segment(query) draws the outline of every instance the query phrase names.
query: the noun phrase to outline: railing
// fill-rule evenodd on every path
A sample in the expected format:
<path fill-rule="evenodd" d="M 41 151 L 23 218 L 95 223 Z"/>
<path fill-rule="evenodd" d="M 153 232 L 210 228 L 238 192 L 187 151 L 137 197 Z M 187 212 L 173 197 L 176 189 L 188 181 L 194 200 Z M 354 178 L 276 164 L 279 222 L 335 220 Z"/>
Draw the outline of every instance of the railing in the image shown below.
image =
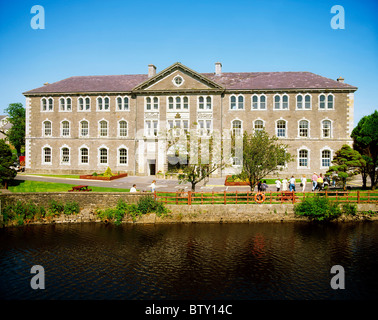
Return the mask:
<path fill-rule="evenodd" d="M 189 191 L 187 192 L 155 192 L 154 195 L 155 199 L 166 204 L 188 205 L 201 204 L 221 204 L 225 205 L 230 204 L 252 204 L 259 203 L 255 197 L 257 192 L 237 192 L 193 192 Z M 346 203 L 378 203 L 378 191 L 339 191 L 327 190 L 329 191 L 315 192 L 264 192 L 265 199 L 261 203 L 275 204 L 290 203 L 298 203 L 309 197 L 313 197 L 317 195 L 325 197 L 331 200 Z"/>

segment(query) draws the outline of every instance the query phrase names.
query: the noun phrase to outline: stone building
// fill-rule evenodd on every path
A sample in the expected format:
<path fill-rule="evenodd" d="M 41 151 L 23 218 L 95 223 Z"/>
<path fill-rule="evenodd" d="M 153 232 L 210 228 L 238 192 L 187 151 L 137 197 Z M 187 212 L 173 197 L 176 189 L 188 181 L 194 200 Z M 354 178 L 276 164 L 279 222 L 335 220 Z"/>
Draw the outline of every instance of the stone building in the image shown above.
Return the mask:
<path fill-rule="evenodd" d="M 195 128 L 199 135 L 207 135 L 216 130 L 223 132 L 227 130 L 240 135 L 245 129 L 249 132 L 263 128 L 271 135 L 275 134 L 289 146 L 288 151 L 295 156 L 295 161 L 286 164 L 283 169 L 284 174 L 310 175 L 314 172 L 326 172 L 335 152 L 344 144 L 352 144 L 350 136 L 353 124 L 354 93 L 358 88 L 345 83 L 343 79 L 332 80 L 309 72 L 245 72 L 235 73 L 223 72 L 221 63 L 216 63 L 214 73 L 199 73 L 179 63 L 175 63 L 157 74 L 155 65 L 148 65 L 148 74 L 100 76 L 80 76 L 72 77 L 25 92 L 26 104 L 26 171 L 38 173 L 83 173 L 102 172 L 109 166 L 113 172 L 127 172 L 131 175 L 153 175 L 158 171 L 167 172 L 169 153 L 160 134 L 167 129 L 173 129 L 177 135 L 183 135 L 187 130 Z M 217 173 L 218 177 L 238 168 L 239 159 L 233 158 L 233 166 Z"/>

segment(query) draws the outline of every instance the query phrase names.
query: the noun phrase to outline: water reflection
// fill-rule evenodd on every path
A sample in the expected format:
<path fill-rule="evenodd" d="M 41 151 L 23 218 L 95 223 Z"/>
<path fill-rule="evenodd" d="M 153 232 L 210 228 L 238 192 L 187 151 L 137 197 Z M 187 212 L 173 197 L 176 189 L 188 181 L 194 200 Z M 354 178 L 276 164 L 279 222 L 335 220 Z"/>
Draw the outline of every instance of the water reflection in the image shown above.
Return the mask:
<path fill-rule="evenodd" d="M 378 223 L 372 223 L 317 225 L 302 223 L 272 224 L 268 223 L 250 224 L 187 224 L 165 225 L 128 225 L 116 226 L 96 224 L 33 226 L 0 230 L 0 299 L 355 299 L 378 298 L 378 291 L 374 284 L 378 282 L 376 272 L 378 265 L 376 250 L 378 243 Z M 30 288 L 30 269 L 37 263 L 45 268 L 46 290 L 35 291 Z M 330 286 L 330 268 L 335 264 L 343 265 L 346 275 L 346 290 L 333 290 Z"/>

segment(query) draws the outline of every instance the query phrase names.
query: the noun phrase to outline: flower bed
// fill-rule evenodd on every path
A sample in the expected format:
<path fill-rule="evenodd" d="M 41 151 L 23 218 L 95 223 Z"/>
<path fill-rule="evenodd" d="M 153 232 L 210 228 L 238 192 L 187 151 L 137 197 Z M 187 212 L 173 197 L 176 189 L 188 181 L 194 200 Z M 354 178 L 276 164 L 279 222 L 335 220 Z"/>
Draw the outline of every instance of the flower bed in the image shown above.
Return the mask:
<path fill-rule="evenodd" d="M 248 181 L 243 181 L 240 179 L 232 177 L 234 176 L 228 175 L 225 180 L 225 186 L 247 186 L 249 185 Z"/>

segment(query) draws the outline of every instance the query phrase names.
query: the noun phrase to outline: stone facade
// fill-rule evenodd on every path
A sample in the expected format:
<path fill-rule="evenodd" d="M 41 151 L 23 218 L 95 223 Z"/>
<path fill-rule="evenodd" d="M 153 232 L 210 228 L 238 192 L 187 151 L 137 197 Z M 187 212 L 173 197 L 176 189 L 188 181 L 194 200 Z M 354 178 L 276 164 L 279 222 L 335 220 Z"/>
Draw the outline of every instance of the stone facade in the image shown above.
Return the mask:
<path fill-rule="evenodd" d="M 353 127 L 353 108 L 355 87 L 344 83 L 343 79 L 333 80 L 309 73 L 296 72 L 278 73 L 222 73 L 221 63 L 216 63 L 216 73 L 200 74 L 179 63 L 175 64 L 156 74 L 155 66 L 149 66 L 149 74 L 141 75 L 85 77 L 73 77 L 26 92 L 26 171 L 37 173 L 83 173 L 102 172 L 109 166 L 113 172 L 126 172 L 130 175 L 147 175 L 167 171 L 167 151 L 162 132 L 175 127 L 179 136 L 186 130 L 194 129 L 206 134 L 207 125 L 210 131 L 254 131 L 262 125 L 270 135 L 275 134 L 288 146 L 288 151 L 295 156 L 295 161 L 287 164 L 281 175 L 310 175 L 314 172 L 325 172 L 335 152 L 344 144 L 352 144 L 350 134 Z M 222 175 L 238 171 L 236 160 L 234 166 L 216 174 Z"/>

